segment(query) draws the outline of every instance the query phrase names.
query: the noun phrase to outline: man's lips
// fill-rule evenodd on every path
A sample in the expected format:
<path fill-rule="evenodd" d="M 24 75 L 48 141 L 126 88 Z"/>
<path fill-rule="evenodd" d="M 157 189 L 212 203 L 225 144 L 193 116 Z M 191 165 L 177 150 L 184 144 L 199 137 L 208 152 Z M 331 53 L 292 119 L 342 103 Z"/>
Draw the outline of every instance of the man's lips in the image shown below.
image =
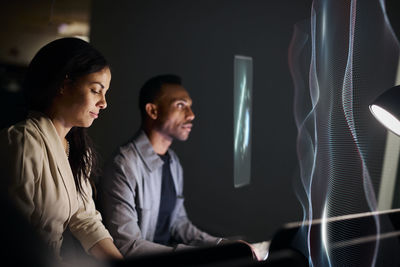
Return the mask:
<path fill-rule="evenodd" d="M 89 112 L 92 117 L 97 118 L 98 118 L 98 113 L 93 112 Z"/>
<path fill-rule="evenodd" d="M 187 124 L 183 124 L 182 127 L 183 128 L 190 131 L 193 125 L 192 123 L 185 123 Z"/>

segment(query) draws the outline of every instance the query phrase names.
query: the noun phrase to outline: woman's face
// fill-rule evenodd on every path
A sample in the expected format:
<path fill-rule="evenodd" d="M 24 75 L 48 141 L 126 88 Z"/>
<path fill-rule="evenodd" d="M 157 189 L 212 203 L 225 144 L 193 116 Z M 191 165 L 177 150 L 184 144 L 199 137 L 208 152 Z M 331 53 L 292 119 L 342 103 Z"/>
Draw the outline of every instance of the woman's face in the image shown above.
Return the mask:
<path fill-rule="evenodd" d="M 109 88 L 111 79 L 111 73 L 109 68 L 105 67 L 100 71 L 83 76 L 74 81 L 66 81 L 62 90 L 60 109 L 62 106 L 62 111 L 66 126 L 71 127 L 89 127 L 98 116 L 101 109 L 105 109 L 107 105 L 105 95 Z"/>

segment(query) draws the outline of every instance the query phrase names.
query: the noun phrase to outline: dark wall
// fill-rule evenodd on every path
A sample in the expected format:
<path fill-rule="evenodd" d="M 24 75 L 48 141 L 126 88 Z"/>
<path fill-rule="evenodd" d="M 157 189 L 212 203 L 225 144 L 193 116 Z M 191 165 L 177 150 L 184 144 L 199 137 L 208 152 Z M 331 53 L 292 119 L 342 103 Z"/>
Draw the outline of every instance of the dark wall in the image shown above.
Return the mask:
<path fill-rule="evenodd" d="M 297 177 L 296 137 L 297 133 L 293 115 L 293 86 L 288 67 L 288 48 L 295 23 L 310 16 L 311 1 L 224 0 L 178 1 L 149 0 L 145 1 L 115 1 L 97 0 L 92 3 L 91 42 L 106 55 L 111 64 L 113 77 L 108 95 L 108 107 L 90 130 L 104 160 L 108 159 L 115 148 L 129 138 L 139 126 L 140 122 L 137 102 L 139 88 L 149 77 L 163 73 L 175 73 L 180 75 L 194 102 L 193 107 L 196 117 L 190 139 L 183 143 L 174 142 L 173 147 L 179 156 L 185 172 L 185 195 L 188 214 L 194 223 L 213 234 L 228 236 L 241 236 L 251 241 L 268 240 L 278 227 L 286 222 L 300 220 L 302 216 L 301 207 L 292 188 L 293 179 Z M 254 69 L 252 147 L 252 176 L 250 185 L 235 189 L 233 185 L 233 56 L 239 54 L 253 57 Z"/>

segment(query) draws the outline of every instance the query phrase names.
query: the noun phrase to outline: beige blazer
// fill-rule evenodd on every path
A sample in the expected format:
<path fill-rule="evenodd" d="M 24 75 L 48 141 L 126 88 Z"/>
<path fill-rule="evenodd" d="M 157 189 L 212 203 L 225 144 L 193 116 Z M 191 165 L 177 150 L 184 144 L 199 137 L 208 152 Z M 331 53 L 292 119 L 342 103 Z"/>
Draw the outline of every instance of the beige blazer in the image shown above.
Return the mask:
<path fill-rule="evenodd" d="M 26 120 L 0 132 L 0 170 L 8 185 L 8 192 L 22 213 L 38 231 L 40 235 L 55 253 L 59 257 L 63 233 L 67 226 L 75 237 L 79 240 L 86 251 L 99 241 L 106 238 L 112 238 L 102 223 L 100 213 L 96 210 L 92 196 L 92 190 L 89 182 L 82 184 L 87 197 L 81 197 L 77 192 L 69 163 L 61 141 L 51 120 L 43 114 L 35 112 L 30 114 Z"/>

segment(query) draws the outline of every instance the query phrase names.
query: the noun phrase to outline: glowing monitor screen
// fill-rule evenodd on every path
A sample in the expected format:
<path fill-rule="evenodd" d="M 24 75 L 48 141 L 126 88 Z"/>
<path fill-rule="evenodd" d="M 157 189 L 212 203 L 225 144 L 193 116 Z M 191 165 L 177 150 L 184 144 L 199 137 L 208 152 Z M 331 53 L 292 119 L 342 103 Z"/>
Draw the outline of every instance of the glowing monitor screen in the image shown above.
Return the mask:
<path fill-rule="evenodd" d="M 234 57 L 234 110 L 233 108 L 234 115 L 234 186 L 239 187 L 247 185 L 250 183 L 251 173 L 251 128 L 252 106 L 253 69 L 252 57 L 236 55 Z"/>

